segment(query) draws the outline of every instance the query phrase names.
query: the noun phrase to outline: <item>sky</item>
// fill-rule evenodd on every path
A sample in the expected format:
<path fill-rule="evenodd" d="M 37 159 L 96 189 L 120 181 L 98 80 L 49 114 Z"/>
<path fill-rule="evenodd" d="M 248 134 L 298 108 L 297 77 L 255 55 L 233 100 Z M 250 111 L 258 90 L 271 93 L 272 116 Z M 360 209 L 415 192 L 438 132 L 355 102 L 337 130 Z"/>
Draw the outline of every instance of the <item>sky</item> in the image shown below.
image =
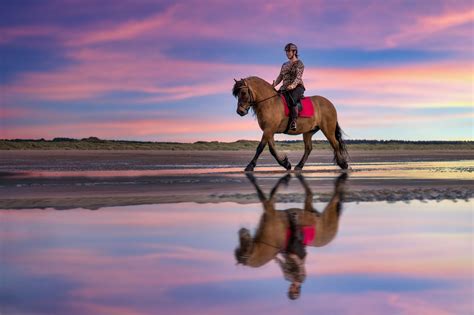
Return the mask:
<path fill-rule="evenodd" d="M 277 77 L 282 63 L 287 61 L 283 49 L 287 42 L 298 44 L 300 58 L 306 66 L 303 76 L 307 95 L 322 95 L 334 103 L 338 112 L 338 120 L 348 139 L 473 140 L 473 116 L 474 7 L 471 1 L 368 1 L 316 0 L 304 1 L 244 1 L 54 0 L 34 1 L 2 0 L 0 4 L 0 139 L 51 139 L 57 137 L 83 138 L 93 136 L 106 139 L 180 142 L 253 140 L 261 139 L 261 132 L 253 115 L 241 117 L 236 114 L 237 103 L 231 92 L 234 80 L 256 75 L 270 82 Z M 277 135 L 276 140 L 290 139 L 300 140 L 301 136 Z M 315 139 L 324 139 L 320 133 Z"/>

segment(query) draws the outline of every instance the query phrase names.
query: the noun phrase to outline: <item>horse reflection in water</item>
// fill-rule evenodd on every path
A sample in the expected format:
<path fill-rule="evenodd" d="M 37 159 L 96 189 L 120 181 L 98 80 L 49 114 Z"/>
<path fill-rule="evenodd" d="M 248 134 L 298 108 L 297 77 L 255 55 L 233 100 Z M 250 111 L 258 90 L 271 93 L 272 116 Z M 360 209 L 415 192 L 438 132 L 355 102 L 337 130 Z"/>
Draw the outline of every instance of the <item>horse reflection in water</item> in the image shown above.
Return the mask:
<path fill-rule="evenodd" d="M 283 184 L 288 184 L 291 178 L 290 174 L 279 179 L 267 198 L 260 188 L 253 174 L 247 174 L 247 176 L 256 189 L 259 198 L 262 203 L 264 212 L 261 217 L 260 223 L 253 238 L 248 229 L 242 227 L 239 231 L 239 247 L 234 251 L 237 263 L 252 267 L 260 267 L 274 259 L 280 266 L 286 279 L 291 282 L 288 293 L 289 299 L 297 299 L 300 295 L 301 284 L 305 279 L 306 274 L 304 265 L 306 254 L 305 246 L 323 247 L 334 239 L 337 233 L 342 206 L 344 191 L 344 185 L 348 175 L 344 173 L 336 179 L 333 193 L 329 202 L 323 211 L 319 212 L 313 208 L 313 194 L 301 173 L 296 176 L 305 190 L 305 197 L 304 208 L 291 208 L 284 210 L 275 210 L 276 195 L 278 188 Z"/>

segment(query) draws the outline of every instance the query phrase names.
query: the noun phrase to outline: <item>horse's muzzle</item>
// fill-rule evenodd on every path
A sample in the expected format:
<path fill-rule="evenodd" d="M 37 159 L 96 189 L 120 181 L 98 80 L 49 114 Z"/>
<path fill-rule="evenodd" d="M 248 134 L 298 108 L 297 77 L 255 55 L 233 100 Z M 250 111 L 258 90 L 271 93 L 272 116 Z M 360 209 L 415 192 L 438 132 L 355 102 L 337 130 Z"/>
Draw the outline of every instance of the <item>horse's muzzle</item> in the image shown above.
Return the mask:
<path fill-rule="evenodd" d="M 241 228 L 238 233 L 240 238 L 250 238 L 250 232 L 249 230 L 245 228 Z"/>
<path fill-rule="evenodd" d="M 237 114 L 241 115 L 239 116 L 244 116 L 248 113 L 248 109 L 244 109 L 240 107 L 238 107 L 237 110 Z"/>

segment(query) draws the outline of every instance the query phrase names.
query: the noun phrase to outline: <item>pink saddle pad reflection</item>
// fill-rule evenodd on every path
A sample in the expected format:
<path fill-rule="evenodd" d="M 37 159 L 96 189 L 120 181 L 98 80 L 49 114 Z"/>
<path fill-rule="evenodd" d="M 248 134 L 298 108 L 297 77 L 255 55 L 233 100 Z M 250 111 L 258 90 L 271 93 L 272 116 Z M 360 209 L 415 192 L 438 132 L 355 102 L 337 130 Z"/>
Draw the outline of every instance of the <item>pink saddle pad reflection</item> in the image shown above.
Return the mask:
<path fill-rule="evenodd" d="M 311 244 L 313 241 L 315 237 L 316 232 L 314 226 L 302 226 L 303 238 L 303 244 L 306 245 Z M 288 227 L 286 235 L 286 245 L 287 247 L 288 243 L 291 233 L 291 231 Z"/>

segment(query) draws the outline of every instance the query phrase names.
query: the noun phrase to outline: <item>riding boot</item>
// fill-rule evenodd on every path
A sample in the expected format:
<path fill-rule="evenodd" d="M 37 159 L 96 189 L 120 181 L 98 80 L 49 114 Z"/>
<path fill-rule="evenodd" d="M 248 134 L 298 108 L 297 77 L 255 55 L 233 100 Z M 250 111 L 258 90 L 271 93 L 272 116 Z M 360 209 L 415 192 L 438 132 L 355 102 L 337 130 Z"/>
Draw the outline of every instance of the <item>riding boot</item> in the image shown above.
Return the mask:
<path fill-rule="evenodd" d="M 294 131 L 297 129 L 296 119 L 297 121 L 298 114 L 298 110 L 296 104 L 295 105 L 290 107 L 291 115 L 290 120 L 291 118 L 290 129 Z"/>
<path fill-rule="evenodd" d="M 295 254 L 302 259 L 306 256 L 306 251 L 304 243 L 304 236 L 302 228 L 298 221 L 298 214 L 295 212 L 287 212 L 288 216 L 290 233 L 290 237 L 287 248 L 287 252 Z"/>

